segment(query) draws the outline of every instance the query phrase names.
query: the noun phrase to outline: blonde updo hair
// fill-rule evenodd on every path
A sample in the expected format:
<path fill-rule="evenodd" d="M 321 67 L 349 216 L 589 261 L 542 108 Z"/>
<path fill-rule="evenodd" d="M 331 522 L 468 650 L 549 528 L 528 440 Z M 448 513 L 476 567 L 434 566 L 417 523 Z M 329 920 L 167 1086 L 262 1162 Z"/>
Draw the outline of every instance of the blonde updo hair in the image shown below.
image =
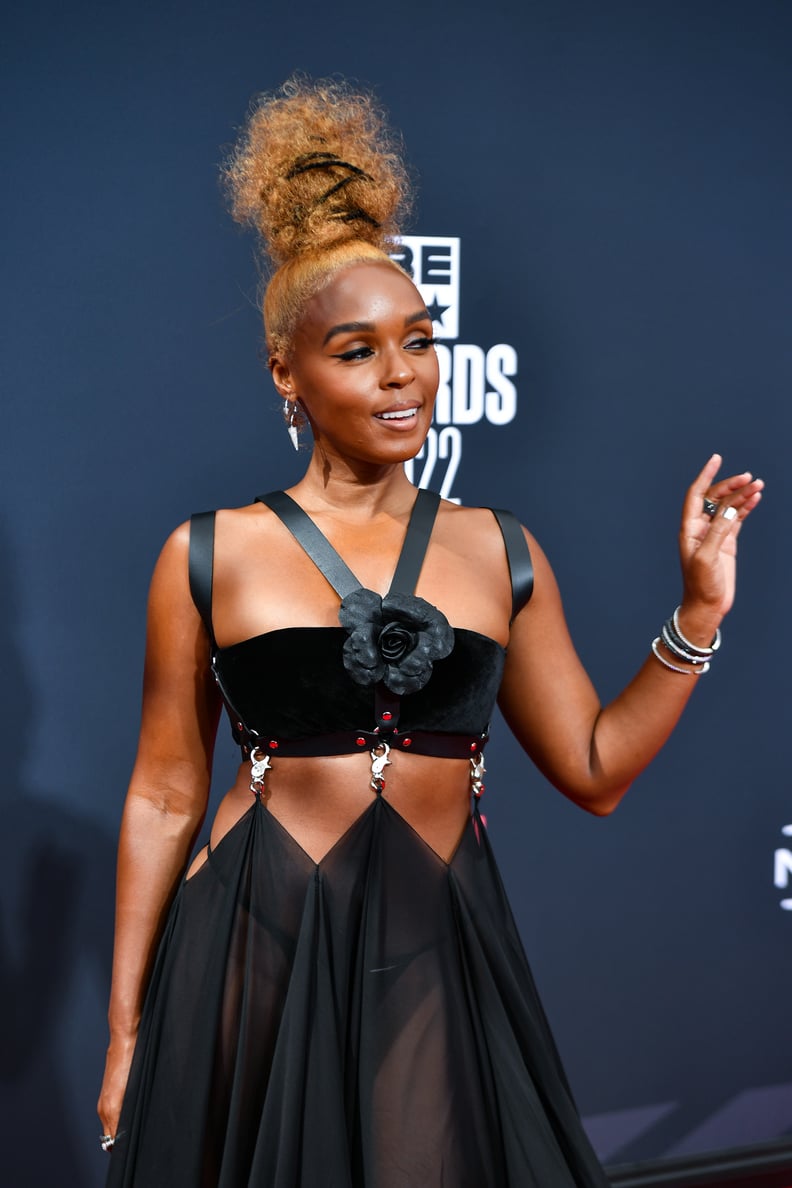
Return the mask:
<path fill-rule="evenodd" d="M 355 92 L 344 82 L 328 80 L 313 81 L 295 75 L 276 93 L 259 96 L 224 172 L 231 196 L 233 216 L 241 223 L 252 224 L 259 234 L 264 252 L 275 266 L 262 302 L 268 355 L 288 354 L 299 318 L 307 302 L 339 270 L 355 263 L 383 263 L 399 268 L 387 253 L 409 205 L 409 181 L 396 141 L 372 96 Z"/>

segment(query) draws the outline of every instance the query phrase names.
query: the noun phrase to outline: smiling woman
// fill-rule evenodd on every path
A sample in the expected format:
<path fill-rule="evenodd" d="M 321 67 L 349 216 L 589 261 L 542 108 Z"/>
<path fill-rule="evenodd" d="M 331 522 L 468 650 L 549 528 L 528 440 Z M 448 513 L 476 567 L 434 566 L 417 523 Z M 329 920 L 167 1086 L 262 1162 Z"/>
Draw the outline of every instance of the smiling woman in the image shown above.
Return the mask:
<path fill-rule="evenodd" d="M 438 364 L 433 346 L 431 318 L 411 280 L 392 263 L 372 262 L 347 266 L 333 275 L 333 284 L 327 284 L 306 302 L 301 320 L 295 329 L 289 350 L 270 355 L 270 366 L 276 387 L 287 402 L 297 401 L 311 428 L 315 446 L 340 466 L 351 448 L 358 463 L 366 459 L 361 451 L 370 447 L 372 463 L 381 457 L 389 463 L 407 460 L 419 450 L 431 423 L 438 378 Z"/>
<path fill-rule="evenodd" d="M 430 312 L 387 250 L 404 192 L 402 170 L 371 101 L 335 84 L 292 83 L 257 105 L 229 170 L 237 215 L 255 222 L 278 266 L 263 301 L 269 365 L 292 430 L 298 414 L 313 436 L 306 473 L 289 491 L 264 494 L 246 507 L 201 514 L 172 534 L 158 561 L 151 587 L 141 736 L 121 832 L 109 1048 L 99 1107 L 105 1149 L 112 1151 L 108 1185 L 181 1188 L 603 1188 L 605 1179 L 582 1129 L 504 894 L 479 808 L 489 724 L 496 700 L 527 753 L 565 795 L 594 814 L 608 814 L 665 740 L 719 643 L 718 624 L 733 602 L 737 533 L 760 498 L 762 483 L 746 473 L 717 481 L 718 456 L 711 457 L 687 494 L 681 532 L 684 596 L 625 692 L 603 709 L 572 647 L 552 571 L 538 545 L 509 513 L 456 506 L 409 484 L 403 464 L 420 450 L 430 428 L 438 379 Z M 190 855 L 206 809 L 215 735 L 223 706 L 242 754 L 239 771 L 213 822 L 209 847 Z"/>

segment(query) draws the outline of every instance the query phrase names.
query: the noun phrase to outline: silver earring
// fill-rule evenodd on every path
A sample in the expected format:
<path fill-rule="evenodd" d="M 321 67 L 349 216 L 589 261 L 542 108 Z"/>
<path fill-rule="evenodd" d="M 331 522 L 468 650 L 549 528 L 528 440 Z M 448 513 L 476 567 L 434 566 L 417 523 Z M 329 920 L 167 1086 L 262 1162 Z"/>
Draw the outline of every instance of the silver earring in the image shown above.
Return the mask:
<path fill-rule="evenodd" d="M 299 450 L 299 444 L 298 431 L 296 423 L 296 402 L 285 398 L 283 410 L 287 420 L 287 429 L 288 435 L 295 451 Z"/>

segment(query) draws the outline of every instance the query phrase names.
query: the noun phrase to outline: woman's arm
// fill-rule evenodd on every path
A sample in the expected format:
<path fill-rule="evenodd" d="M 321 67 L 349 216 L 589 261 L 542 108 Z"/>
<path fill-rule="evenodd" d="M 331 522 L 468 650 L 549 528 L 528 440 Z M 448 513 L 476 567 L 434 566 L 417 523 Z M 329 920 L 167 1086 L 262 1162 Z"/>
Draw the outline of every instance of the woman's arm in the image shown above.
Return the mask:
<path fill-rule="evenodd" d="M 550 565 L 536 542 L 529 540 L 536 573 L 534 596 L 513 624 L 499 704 L 516 737 L 549 780 L 572 800 L 595 814 L 612 812 L 629 786 L 667 740 L 700 676 L 671 671 L 650 654 L 627 688 L 604 709 L 577 656 L 567 630 L 558 589 Z M 679 539 L 683 578 L 683 596 L 679 618 L 682 633 L 695 645 L 707 648 L 734 599 L 736 544 L 741 525 L 760 500 L 763 483 L 746 473 L 714 482 L 722 459 L 714 454 L 687 493 Z M 720 504 L 713 520 L 702 512 L 705 495 Z M 686 667 L 670 654 L 664 653 L 677 667 Z M 735 509 L 734 519 L 723 514 L 729 507 Z"/>
<path fill-rule="evenodd" d="M 149 600 L 141 731 L 137 756 L 123 814 L 118 855 L 115 945 L 109 1014 L 110 1044 L 98 1110 L 106 1134 L 115 1134 L 149 974 L 169 906 L 205 814 L 220 702 L 209 666 L 209 649 L 205 629 L 190 596 L 188 576 L 189 526 L 183 525 L 168 539 L 154 571 Z"/>

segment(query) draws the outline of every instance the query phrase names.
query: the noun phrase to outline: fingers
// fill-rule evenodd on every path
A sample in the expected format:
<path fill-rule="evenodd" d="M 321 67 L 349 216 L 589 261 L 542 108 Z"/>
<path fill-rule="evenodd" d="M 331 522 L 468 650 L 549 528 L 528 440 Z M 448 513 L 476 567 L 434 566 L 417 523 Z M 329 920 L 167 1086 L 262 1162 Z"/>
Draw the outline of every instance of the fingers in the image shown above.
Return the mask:
<path fill-rule="evenodd" d="M 102 1127 L 102 1136 L 111 1136 L 114 1142 L 117 1133 L 135 1042 L 134 1035 L 118 1039 L 112 1039 L 108 1051 L 104 1076 L 97 1106 L 97 1111 Z"/>
<path fill-rule="evenodd" d="M 736 507 L 729 505 L 720 508 L 712 519 L 704 541 L 701 547 L 702 552 L 708 546 L 714 545 L 716 550 L 719 550 L 723 542 L 729 537 L 736 534 L 739 524 L 739 513 Z"/>
<path fill-rule="evenodd" d="M 737 515 L 739 525 L 758 504 L 761 500 L 763 490 L 765 485 L 762 479 L 753 479 L 749 473 L 725 481 L 731 484 L 729 488 L 722 492 L 714 491 L 708 497 L 718 503 L 718 512 L 715 519 L 722 515 L 730 508 L 734 509 Z"/>
<path fill-rule="evenodd" d="M 734 595 L 737 537 L 746 518 L 761 500 L 765 483 L 747 471 L 719 479 L 717 473 L 722 463 L 720 455 L 715 454 L 707 462 L 689 489 L 685 500 L 679 543 L 686 594 L 690 602 L 710 609 L 722 617 L 731 607 Z M 711 517 L 705 509 L 704 499 L 716 505 L 715 514 Z"/>
<path fill-rule="evenodd" d="M 737 500 L 743 502 L 757 491 L 761 491 L 764 486 L 763 480 L 754 478 L 751 472 L 747 471 L 719 481 L 707 489 L 706 497 L 718 503 L 724 502 L 733 503 Z"/>
<path fill-rule="evenodd" d="M 752 481 L 753 477 L 751 472 L 746 471 L 720 480 L 709 488 L 706 493 L 708 497 L 716 501 L 719 501 L 726 498 L 733 492 L 739 489 Z"/>
<path fill-rule="evenodd" d="M 739 510 L 742 518 L 756 507 L 762 499 L 764 488 L 764 481 L 760 479 L 754 480 L 755 490 L 750 495 L 746 497 L 745 501 Z"/>
<path fill-rule="evenodd" d="M 97 1112 L 101 1126 L 102 1135 L 116 1136 L 120 1115 L 123 1096 L 123 1091 L 119 1092 L 110 1087 L 103 1086 L 97 1106 Z"/>
<path fill-rule="evenodd" d="M 762 496 L 763 481 L 752 479 L 719 501 L 718 511 L 710 521 L 699 547 L 699 560 L 710 559 L 720 552 L 734 552 L 736 538 L 746 517 L 760 501 Z"/>
<path fill-rule="evenodd" d="M 735 507 L 741 522 L 759 504 L 765 483 L 762 479 L 754 478 L 751 472 L 745 471 L 716 481 L 717 472 L 722 464 L 722 457 L 718 454 L 713 454 L 689 488 L 683 511 L 683 520 L 691 527 L 696 526 L 696 536 L 701 538 L 702 528 L 706 528 L 711 518 L 704 512 L 704 499 L 719 504 L 718 514 L 722 514 L 728 507 Z"/>
<path fill-rule="evenodd" d="M 722 463 L 722 457 L 718 454 L 713 454 L 695 479 L 688 490 L 683 508 L 683 524 L 691 525 L 703 517 L 704 499 L 708 497 L 715 498 L 708 495 L 718 471 Z"/>
<path fill-rule="evenodd" d="M 709 458 L 707 462 L 691 485 L 689 495 L 698 495 L 702 500 L 713 482 L 717 473 L 721 466 L 723 460 L 720 454 L 715 453 Z"/>

